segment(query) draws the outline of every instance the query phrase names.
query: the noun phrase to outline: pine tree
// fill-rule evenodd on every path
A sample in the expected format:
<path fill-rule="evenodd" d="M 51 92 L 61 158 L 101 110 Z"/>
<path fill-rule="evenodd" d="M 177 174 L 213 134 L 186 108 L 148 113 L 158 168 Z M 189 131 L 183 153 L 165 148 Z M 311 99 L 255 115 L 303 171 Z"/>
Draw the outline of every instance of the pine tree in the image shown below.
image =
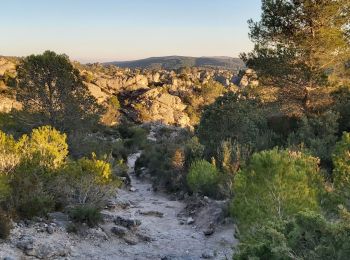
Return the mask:
<path fill-rule="evenodd" d="M 333 81 L 343 84 L 346 80 L 346 74 L 350 75 L 349 63 L 350 59 L 350 0 L 262 0 L 262 14 L 260 22 L 249 21 L 250 29 L 250 36 L 255 45 L 254 50 L 249 53 L 243 53 L 241 56 L 248 66 L 256 70 L 264 83 L 284 87 L 296 87 L 305 93 L 305 102 L 307 98 L 307 89 L 326 85 Z"/>

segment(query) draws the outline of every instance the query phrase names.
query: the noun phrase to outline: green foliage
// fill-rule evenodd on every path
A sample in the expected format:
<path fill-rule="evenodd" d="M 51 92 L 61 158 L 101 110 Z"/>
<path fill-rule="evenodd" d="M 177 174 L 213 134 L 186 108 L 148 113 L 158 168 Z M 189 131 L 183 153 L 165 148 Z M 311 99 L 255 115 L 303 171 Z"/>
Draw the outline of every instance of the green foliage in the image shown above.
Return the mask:
<path fill-rule="evenodd" d="M 273 146 L 275 134 L 270 130 L 268 128 L 267 121 L 264 112 L 264 110 L 258 101 L 242 94 L 231 93 L 219 98 L 211 105 L 204 110 L 200 123 L 196 131 L 200 141 L 205 146 L 209 156 L 215 156 L 222 141 L 229 140 L 236 141 L 241 144 L 249 146 L 252 152 L 272 148 Z"/>
<path fill-rule="evenodd" d="M 86 223 L 89 227 L 93 227 L 97 226 L 101 221 L 102 223 L 102 216 L 100 212 L 100 209 L 93 206 L 89 206 L 86 205 L 82 206 L 78 206 L 70 210 L 70 217 L 72 218 L 74 222 L 81 223 Z M 71 232 L 73 232 L 72 229 Z"/>
<path fill-rule="evenodd" d="M 190 189 L 194 192 L 213 197 L 218 197 L 218 186 L 220 179 L 220 174 L 215 165 L 212 164 L 204 160 L 200 160 L 192 163 L 187 176 L 187 183 Z"/>
<path fill-rule="evenodd" d="M 287 219 L 302 210 L 307 210 L 320 211 L 319 205 L 318 194 L 322 188 L 318 165 L 318 159 L 298 152 L 274 149 L 274 150 L 258 152 L 253 155 L 248 166 L 244 169 L 238 172 L 234 180 L 234 189 L 235 195 L 232 204 L 231 210 L 232 214 L 238 218 L 239 226 L 244 230 L 251 226 L 271 220 L 278 220 Z"/>
<path fill-rule="evenodd" d="M 68 146 L 66 142 L 66 135 L 61 133 L 49 126 L 45 126 L 33 130 L 29 136 L 24 135 L 17 141 L 11 136 L 0 132 L 0 164 L 1 168 L 0 177 L 0 198 L 8 208 L 14 209 L 19 217 L 24 218 L 31 218 L 35 216 L 43 216 L 53 209 L 59 204 L 64 206 L 70 203 L 76 204 L 77 203 L 82 204 L 91 203 L 97 205 L 102 205 L 106 198 L 114 193 L 116 188 L 120 186 L 120 180 L 112 175 L 111 164 L 103 160 L 98 160 L 94 154 L 91 159 L 83 158 L 76 161 L 70 161 L 67 159 L 68 153 Z"/>
<path fill-rule="evenodd" d="M 121 108 L 120 102 L 119 101 L 117 97 L 116 96 L 112 96 L 111 98 L 110 96 L 109 103 L 111 104 L 113 108 L 117 110 Z"/>
<path fill-rule="evenodd" d="M 338 125 L 337 121 L 339 117 L 338 114 L 331 111 L 328 111 L 320 115 L 310 115 L 307 117 L 303 117 L 301 121 L 297 130 L 289 136 L 289 143 L 293 145 L 298 145 L 302 144 L 315 156 L 320 158 L 322 162 L 326 165 L 331 165 L 331 153 L 335 144 L 337 139 Z"/>
<path fill-rule="evenodd" d="M 145 147 L 147 143 L 147 136 L 148 132 L 145 129 L 138 126 L 123 124 L 123 125 L 118 126 L 118 130 L 121 136 L 124 140 L 124 145 L 132 151 L 136 151 L 137 149 L 141 149 Z"/>
<path fill-rule="evenodd" d="M 339 79 L 346 80 L 346 64 L 350 57 L 348 19 L 350 15 L 349 0 L 330 1 L 326 0 L 315 1 L 311 0 L 296 1 L 288 0 L 267 0 L 262 2 L 262 16 L 259 22 L 249 21 L 250 29 L 250 37 L 255 45 L 254 51 L 240 56 L 248 66 L 256 70 L 261 77 L 260 80 L 284 87 L 296 86 L 302 89 L 311 86 L 326 84 L 328 79 Z"/>
<path fill-rule="evenodd" d="M 201 144 L 200 143 L 198 137 L 195 136 L 186 142 L 185 147 L 186 167 L 189 167 L 194 161 L 202 159 L 204 154 L 204 146 Z"/>
<path fill-rule="evenodd" d="M 4 213 L 5 212 L 0 211 L 0 239 L 7 239 L 10 234 L 10 233 L 12 226 L 10 218 Z"/>
<path fill-rule="evenodd" d="M 212 103 L 220 96 L 224 93 L 225 93 L 225 89 L 223 85 L 219 83 L 214 81 L 209 81 L 211 82 L 206 83 L 201 86 L 200 93 L 201 96 L 204 100 L 204 104 L 202 105 L 207 105 Z"/>
<path fill-rule="evenodd" d="M 185 145 L 189 140 L 189 135 L 187 131 L 183 130 L 179 132 L 167 128 L 163 128 L 157 131 L 157 142 L 153 142 L 146 146 L 140 157 L 136 162 L 135 167 L 135 171 L 138 175 L 142 172 L 142 168 L 146 167 L 148 171 L 147 171 L 153 178 L 155 186 L 161 186 L 172 192 L 186 189 L 186 170 Z"/>
<path fill-rule="evenodd" d="M 19 148 L 15 140 L 11 135 L 7 135 L 1 131 L 0 132 L 0 175 L 6 175 L 12 171 L 16 166 L 19 162 L 20 158 L 19 153 Z"/>
<path fill-rule="evenodd" d="M 29 219 L 30 219 L 36 216 L 45 217 L 47 214 L 55 209 L 55 203 L 52 197 L 51 196 L 43 195 L 39 195 L 32 198 L 23 199 L 17 207 L 17 214 L 18 214 L 20 218 Z"/>
<path fill-rule="evenodd" d="M 49 124 L 61 130 L 68 129 L 74 129 L 86 126 L 86 123 L 94 122 L 97 116 L 102 112 L 102 108 L 98 105 L 95 98 L 91 96 L 87 88 L 83 83 L 79 72 L 70 62 L 67 56 L 63 55 L 58 55 L 52 51 L 47 51 L 40 55 L 32 55 L 25 58 L 18 67 L 17 71 L 18 89 L 17 99 L 23 104 L 23 109 L 31 113 L 38 113 L 42 115 L 41 124 Z M 30 122 L 35 125 L 38 122 Z"/>
<path fill-rule="evenodd" d="M 251 154 L 250 146 L 241 145 L 237 141 L 225 140 L 227 141 L 222 141 L 220 146 L 218 149 L 217 153 L 217 157 L 218 165 L 222 171 L 228 174 L 234 175 L 241 167 L 245 165 L 246 161 L 250 158 Z"/>
<path fill-rule="evenodd" d="M 50 126 L 44 126 L 33 130 L 29 138 L 25 135 L 20 139 L 19 143 L 21 147 L 24 151 L 24 154 L 30 157 L 28 159 L 32 160 L 37 158 L 39 164 L 43 166 L 48 168 L 55 169 L 61 166 L 66 158 L 68 154 L 68 146 L 66 142 L 66 135 L 61 133 L 55 129 Z"/>
<path fill-rule="evenodd" d="M 334 167 L 333 174 L 334 186 L 336 190 L 340 197 L 347 200 L 350 199 L 350 133 L 344 132 L 341 140 L 336 144 L 333 155 L 333 161 Z"/>
<path fill-rule="evenodd" d="M 74 204 L 91 204 L 100 206 L 104 203 L 106 199 L 114 193 L 116 188 L 121 185 L 120 181 L 112 175 L 111 166 L 107 161 L 99 160 L 94 157 L 92 159 L 82 158 L 77 161 L 72 161 L 64 166 L 56 180 L 59 184 L 61 181 L 63 186 L 59 186 L 55 193 L 60 195 L 64 201 Z"/>
<path fill-rule="evenodd" d="M 15 87 L 16 85 L 16 74 L 12 72 L 9 71 L 5 71 L 3 77 L 5 85 L 11 87 Z"/>
<path fill-rule="evenodd" d="M 242 238 L 233 259 L 237 260 L 244 259 L 347 259 L 350 252 L 350 225 L 344 220 L 337 222 L 332 222 L 328 221 L 322 216 L 313 212 L 301 212 L 291 219 L 287 221 L 269 222 L 264 225 L 260 226 L 253 230 L 246 236 Z"/>
<path fill-rule="evenodd" d="M 35 162 L 23 161 L 17 166 L 10 179 L 11 195 L 8 201 L 9 207 L 14 208 L 14 209 L 20 218 L 31 218 L 35 216 L 45 216 L 49 212 L 54 209 L 55 205 L 54 199 L 47 189 L 47 183 L 50 179 L 51 172 L 46 169 Z"/>
<path fill-rule="evenodd" d="M 340 116 L 338 121 L 339 125 L 339 132 L 340 134 L 344 132 L 344 131 L 349 132 L 350 132 L 350 87 L 342 87 L 334 93 L 333 94 L 334 102 L 334 106 L 333 108 Z"/>

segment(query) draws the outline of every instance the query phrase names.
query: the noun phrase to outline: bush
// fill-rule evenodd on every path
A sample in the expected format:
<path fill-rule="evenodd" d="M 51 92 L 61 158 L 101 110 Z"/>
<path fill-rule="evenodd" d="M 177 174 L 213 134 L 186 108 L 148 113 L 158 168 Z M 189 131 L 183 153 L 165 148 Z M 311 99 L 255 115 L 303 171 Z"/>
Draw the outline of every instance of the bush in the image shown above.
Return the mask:
<path fill-rule="evenodd" d="M 47 170 L 34 163 L 24 161 L 18 166 L 13 174 L 9 184 L 11 188 L 11 196 L 9 201 L 8 199 L 8 204 L 15 209 L 19 217 L 29 219 L 35 216 L 45 216 L 49 212 L 54 209 L 55 203 L 53 198 L 47 189 L 47 182 L 49 181 L 51 173 L 46 171 Z"/>
<path fill-rule="evenodd" d="M 220 174 L 216 168 L 216 166 L 204 160 L 200 160 L 192 163 L 187 176 L 187 183 L 190 189 L 194 192 L 213 197 L 219 196 L 217 195 L 218 190 L 217 187 L 219 183 Z"/>
<path fill-rule="evenodd" d="M 339 115 L 331 111 L 328 111 L 320 115 L 310 115 L 307 117 L 303 117 L 299 125 L 297 130 L 288 137 L 289 145 L 298 145 L 302 144 L 315 156 L 320 158 L 323 164 L 330 167 L 331 163 L 331 155 L 335 142 L 336 144 L 338 129 L 338 125 L 337 121 L 339 117 Z"/>
<path fill-rule="evenodd" d="M 319 172 L 318 163 L 318 159 L 299 152 L 294 152 L 286 150 L 282 150 L 274 149 L 274 150 L 258 152 L 253 155 L 248 166 L 244 169 L 238 172 L 234 180 L 234 189 L 235 195 L 233 199 L 231 210 L 232 215 L 237 217 L 240 228 L 244 229 L 255 226 L 270 220 L 280 220 L 287 219 L 300 211 L 305 210 L 320 211 L 318 194 L 322 191 L 322 177 Z"/>
<path fill-rule="evenodd" d="M 89 227 L 93 227 L 97 226 L 101 221 L 102 223 L 102 216 L 100 212 L 100 209 L 93 206 L 83 205 L 85 206 L 78 206 L 70 210 L 69 214 L 73 221 L 79 223 L 86 223 Z"/>
<path fill-rule="evenodd" d="M 334 93 L 333 92 L 334 102 L 334 108 L 333 108 L 340 116 L 338 120 L 339 126 L 339 132 L 341 135 L 344 131 L 349 132 L 350 132 L 350 87 L 342 87 Z"/>
<path fill-rule="evenodd" d="M 350 197 L 350 133 L 344 132 L 342 138 L 335 146 L 333 157 L 333 161 L 334 167 L 333 174 L 334 186 L 337 192 L 341 198 L 348 200 Z"/>
<path fill-rule="evenodd" d="M 20 157 L 17 144 L 13 137 L 4 133 L 0 131 L 0 175 L 4 175 L 8 174 L 13 171 L 16 166 L 19 162 L 20 161 Z"/>
<path fill-rule="evenodd" d="M 112 177 L 111 167 L 109 163 L 102 160 L 99 160 L 94 157 L 92 159 L 82 158 L 77 161 L 71 161 L 61 170 L 61 174 L 57 175 L 57 183 L 63 183 L 58 186 L 55 193 L 61 196 L 65 202 L 75 204 L 92 204 L 100 206 L 104 203 L 107 198 L 115 193 L 116 188 L 121 185 L 121 181 L 113 176 Z"/>
<path fill-rule="evenodd" d="M 36 160 L 39 165 L 52 169 L 56 169 L 62 165 L 68 154 L 68 146 L 66 142 L 66 135 L 61 133 L 55 129 L 50 126 L 44 126 L 33 130 L 29 138 L 25 135 L 20 139 L 19 144 L 24 151 L 24 155 L 28 157 L 27 160 Z"/>
<path fill-rule="evenodd" d="M 200 141 L 206 148 L 208 158 L 215 156 L 222 141 L 231 140 L 250 147 L 252 152 L 259 151 L 271 148 L 274 146 L 275 133 L 268 128 L 265 112 L 260 102 L 242 94 L 230 93 L 222 97 L 220 97 L 211 105 L 206 107 L 202 115 L 200 123 L 196 131 Z"/>
<path fill-rule="evenodd" d="M 55 202 L 53 198 L 51 196 L 47 195 L 37 195 L 35 196 L 30 198 L 24 199 L 21 200 L 17 206 L 17 214 L 22 218 L 27 219 L 31 219 L 36 216 L 43 217 L 45 217 L 47 214 L 55 209 Z"/>
<path fill-rule="evenodd" d="M 7 239 L 10 234 L 10 233 L 12 226 L 10 218 L 4 213 L 5 212 L 0 211 L 0 239 Z"/>
<path fill-rule="evenodd" d="M 204 147 L 203 145 L 199 143 L 199 140 L 197 136 L 193 137 L 185 143 L 185 151 L 186 163 L 186 167 L 189 167 L 194 161 L 202 159 L 204 154 Z"/>
<path fill-rule="evenodd" d="M 263 225 L 258 227 L 247 235 L 243 236 L 233 258 L 234 260 L 257 259 L 348 259 L 350 244 L 350 227 L 347 221 L 343 220 L 339 222 L 332 222 L 328 221 L 322 216 L 313 212 L 301 212 L 291 219 L 286 221 L 268 222 Z"/>

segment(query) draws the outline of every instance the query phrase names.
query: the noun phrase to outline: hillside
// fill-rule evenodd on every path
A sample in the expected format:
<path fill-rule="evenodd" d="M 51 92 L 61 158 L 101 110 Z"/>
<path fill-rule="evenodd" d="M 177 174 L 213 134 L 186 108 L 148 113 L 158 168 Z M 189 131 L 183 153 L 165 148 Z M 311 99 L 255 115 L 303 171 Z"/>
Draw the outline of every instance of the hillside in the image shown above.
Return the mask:
<path fill-rule="evenodd" d="M 129 61 L 116 61 L 105 63 L 106 65 L 112 64 L 121 67 L 128 68 L 165 69 L 169 70 L 178 69 L 182 67 L 206 67 L 220 69 L 224 69 L 236 71 L 244 67 L 243 61 L 238 58 L 226 57 L 199 57 L 177 56 L 167 56 L 163 57 L 152 57 L 144 59 Z"/>

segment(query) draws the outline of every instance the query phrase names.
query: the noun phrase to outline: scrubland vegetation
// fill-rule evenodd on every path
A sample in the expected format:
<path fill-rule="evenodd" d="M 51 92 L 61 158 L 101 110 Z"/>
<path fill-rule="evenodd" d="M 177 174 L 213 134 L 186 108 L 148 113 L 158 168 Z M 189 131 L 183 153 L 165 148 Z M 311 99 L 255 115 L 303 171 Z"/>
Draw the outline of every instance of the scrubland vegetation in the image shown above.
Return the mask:
<path fill-rule="evenodd" d="M 250 22 L 254 50 L 241 56 L 248 66 L 259 75 L 260 85 L 230 90 L 217 83 L 207 82 L 187 98 L 187 112 L 195 126 L 194 130 L 158 126 L 154 133 L 157 140 L 147 140 L 147 131 L 143 128 L 126 121 L 118 113 L 119 126 L 103 126 L 99 120 L 105 111 L 89 93 L 77 68 L 72 65 L 66 56 L 48 52 L 41 55 L 27 57 L 19 64 L 17 78 L 7 74 L 5 82 L 17 89 L 17 97 L 23 104 L 23 110 L 0 115 L 0 237 L 9 236 L 10 219 L 31 218 L 44 215 L 53 210 L 67 210 L 75 223 L 84 222 L 93 227 L 102 219 L 98 211 L 122 183 L 120 177 L 126 176 L 125 160 L 129 154 L 139 150 L 143 151 L 135 166 L 136 175 L 150 174 L 155 189 L 162 188 L 169 192 L 195 195 L 230 201 L 230 214 L 237 224 L 240 243 L 236 249 L 233 259 L 346 259 L 350 252 L 350 98 L 349 63 L 350 59 L 349 4 L 347 0 L 331 1 L 270 1 L 263 1 L 263 14 L 260 22 Z M 121 106 L 117 97 L 109 99 L 109 111 L 118 111 Z M 271 98 L 265 93 L 276 87 L 278 92 Z"/>

